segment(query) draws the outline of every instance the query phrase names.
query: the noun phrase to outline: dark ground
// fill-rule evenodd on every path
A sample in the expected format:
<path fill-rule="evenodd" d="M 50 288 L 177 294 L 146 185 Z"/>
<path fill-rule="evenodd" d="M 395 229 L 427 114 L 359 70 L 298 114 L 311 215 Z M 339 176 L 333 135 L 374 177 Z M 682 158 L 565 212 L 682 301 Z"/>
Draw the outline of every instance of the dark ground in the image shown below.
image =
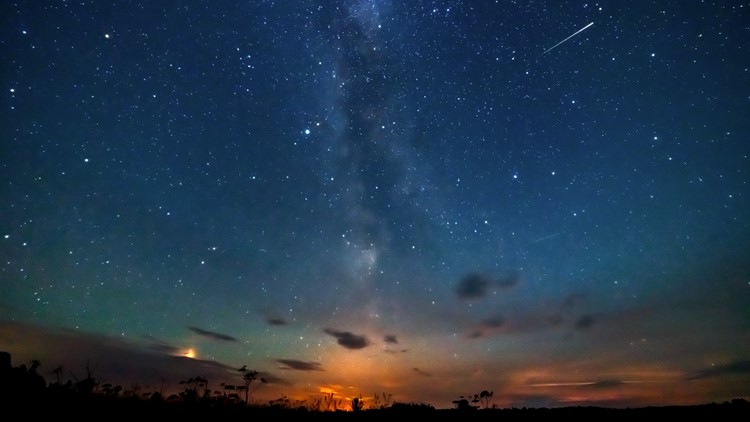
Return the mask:
<path fill-rule="evenodd" d="M 0 400 L 0 417 L 4 420 L 37 420 L 41 418 L 74 418 L 78 421 L 132 418 L 143 420 L 163 419 L 184 421 L 249 420 L 289 419 L 308 420 L 377 420 L 410 418 L 448 420 L 487 420 L 502 421 L 594 419 L 598 420 L 635 419 L 640 418 L 661 421 L 676 418 L 729 421 L 750 420 L 750 401 L 738 399 L 729 402 L 690 406 L 674 406 L 619 409 L 596 407 L 527 408 L 462 410 L 454 409 L 436 409 L 426 405 L 395 404 L 389 408 L 376 410 L 323 412 L 301 409 L 265 407 L 246 407 L 242 405 L 224 405 L 193 403 L 175 403 L 137 399 L 113 398 L 97 396 L 85 397 L 27 397 L 10 400 L 7 396 Z"/>

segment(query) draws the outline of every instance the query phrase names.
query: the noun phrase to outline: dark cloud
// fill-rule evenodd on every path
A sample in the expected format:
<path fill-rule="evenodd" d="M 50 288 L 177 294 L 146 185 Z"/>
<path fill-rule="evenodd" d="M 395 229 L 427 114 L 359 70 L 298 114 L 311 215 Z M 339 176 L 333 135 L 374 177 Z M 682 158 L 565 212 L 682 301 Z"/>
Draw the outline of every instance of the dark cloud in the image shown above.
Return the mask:
<path fill-rule="evenodd" d="M 487 335 L 507 335 L 523 333 L 530 333 L 544 331 L 556 328 L 555 324 L 547 317 L 541 314 L 517 312 L 508 318 L 496 317 L 486 319 L 480 322 L 480 329 Z"/>
<path fill-rule="evenodd" d="M 26 324 L 0 322 L 0 342 L 11 355 L 13 364 L 38 359 L 42 364 L 40 374 L 51 377 L 50 372 L 53 368 L 60 366 L 64 368 L 67 376 L 72 379 L 84 377 L 89 366 L 95 377 L 113 384 L 126 385 L 139 384 L 146 392 L 150 389 L 163 388 L 166 394 L 181 391 L 180 381 L 197 376 L 210 379 L 217 384 L 224 381 L 232 384 L 237 378 L 236 367 L 223 364 L 218 361 L 184 357 L 178 348 L 148 336 L 144 337 L 139 336 L 132 339 L 118 336 L 106 336 L 58 327 L 43 327 Z M 134 341 L 146 339 L 146 343 Z"/>
<path fill-rule="evenodd" d="M 143 335 L 145 336 L 141 336 L 150 343 L 150 348 L 155 351 L 167 354 L 178 354 L 180 349 L 177 347 L 169 344 L 152 336 Z"/>
<path fill-rule="evenodd" d="M 721 365 L 714 366 L 692 373 L 687 379 L 694 380 L 718 377 L 726 375 L 750 374 L 750 360 L 740 360 Z"/>
<path fill-rule="evenodd" d="M 265 380 L 267 384 L 273 384 L 277 385 L 290 386 L 294 385 L 293 383 L 286 379 L 278 377 L 272 374 L 266 372 L 260 371 L 258 375 L 260 379 L 261 378 Z"/>
<path fill-rule="evenodd" d="M 480 330 L 475 330 L 468 334 L 467 337 L 470 339 L 475 339 L 484 337 L 484 332 Z"/>
<path fill-rule="evenodd" d="M 488 335 L 492 334 L 492 332 L 499 332 L 499 330 L 505 326 L 506 322 L 503 317 L 498 316 L 485 319 L 480 322 L 480 327 L 470 332 L 467 336 L 470 339 L 475 339 L 484 337 Z"/>
<path fill-rule="evenodd" d="M 155 343 L 151 345 L 151 349 L 157 352 L 158 352 L 166 354 L 175 354 L 179 353 L 179 348 L 174 346 L 162 343 Z"/>
<path fill-rule="evenodd" d="M 487 328 L 491 329 L 495 329 L 500 328 L 505 325 L 505 319 L 501 317 L 497 317 L 489 318 L 482 321 L 482 325 Z"/>
<path fill-rule="evenodd" d="M 396 350 L 387 349 L 386 348 L 385 353 L 393 354 L 406 353 L 408 352 L 408 349 L 404 349 Z"/>
<path fill-rule="evenodd" d="M 430 377 L 433 375 L 416 367 L 412 370 L 417 374 L 424 377 Z"/>
<path fill-rule="evenodd" d="M 495 279 L 490 276 L 478 273 L 471 273 L 462 278 L 456 288 L 456 294 L 462 299 L 470 300 L 477 299 L 484 297 L 488 294 L 488 290 L 494 286 L 503 289 L 508 289 L 517 285 L 520 281 L 520 276 L 516 271 L 509 274 Z"/>
<path fill-rule="evenodd" d="M 475 299 L 484 297 L 487 293 L 487 290 L 491 282 L 489 278 L 483 275 L 475 273 L 472 273 L 465 276 L 459 283 L 456 289 L 456 292 L 459 297 L 463 299 Z"/>
<path fill-rule="evenodd" d="M 350 332 L 344 331 L 339 331 L 328 328 L 325 328 L 324 332 L 336 338 L 338 344 L 346 348 L 355 350 L 364 348 L 370 345 L 369 340 L 364 336 L 354 334 Z"/>
<path fill-rule="evenodd" d="M 397 337 L 394 335 L 387 335 L 385 336 L 384 337 L 384 342 L 385 342 L 389 344 L 397 344 L 398 342 Z"/>
<path fill-rule="evenodd" d="M 230 342 L 236 342 L 237 340 L 236 338 L 225 334 L 210 331 L 195 327 L 191 326 L 189 329 L 195 333 L 210 339 L 215 340 Z"/>
<path fill-rule="evenodd" d="M 595 323 L 596 321 L 594 316 L 592 315 L 588 314 L 580 317 L 575 323 L 575 328 L 578 330 L 583 330 L 591 328 Z"/>
<path fill-rule="evenodd" d="M 281 318 L 267 318 L 266 320 L 269 325 L 276 326 L 283 326 L 288 324 L 287 321 Z"/>
<path fill-rule="evenodd" d="M 612 316 L 611 314 L 599 313 L 586 313 L 576 312 L 572 310 L 586 299 L 584 294 L 573 294 L 560 300 L 548 301 L 521 311 L 514 312 L 506 317 L 496 314 L 481 320 L 474 319 L 465 314 L 440 315 L 443 320 L 453 324 L 466 333 L 466 337 L 470 339 L 484 338 L 489 336 L 536 332 L 545 330 L 565 328 L 571 330 L 565 335 L 567 339 L 578 331 L 582 332 L 591 328 Z"/>
<path fill-rule="evenodd" d="M 323 371 L 320 363 L 316 362 L 306 362 L 297 360 L 289 359 L 277 359 L 276 361 L 286 367 L 281 369 L 290 369 L 302 371 Z"/>

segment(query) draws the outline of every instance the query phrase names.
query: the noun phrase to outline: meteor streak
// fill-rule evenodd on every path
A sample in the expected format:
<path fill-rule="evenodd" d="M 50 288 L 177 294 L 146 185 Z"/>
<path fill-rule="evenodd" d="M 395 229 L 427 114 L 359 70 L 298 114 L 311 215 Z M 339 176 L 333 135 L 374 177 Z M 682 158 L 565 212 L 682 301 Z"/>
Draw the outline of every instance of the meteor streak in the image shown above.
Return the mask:
<path fill-rule="evenodd" d="M 535 243 L 543 241 L 548 239 L 553 238 L 563 233 L 561 232 L 557 232 L 552 234 L 530 241 L 532 242 L 530 243 Z"/>
<path fill-rule="evenodd" d="M 594 22 L 592 22 L 580 29 L 576 32 L 561 41 L 548 49 L 541 54 L 544 55 L 570 39 L 576 35 L 580 33 L 594 24 Z"/>

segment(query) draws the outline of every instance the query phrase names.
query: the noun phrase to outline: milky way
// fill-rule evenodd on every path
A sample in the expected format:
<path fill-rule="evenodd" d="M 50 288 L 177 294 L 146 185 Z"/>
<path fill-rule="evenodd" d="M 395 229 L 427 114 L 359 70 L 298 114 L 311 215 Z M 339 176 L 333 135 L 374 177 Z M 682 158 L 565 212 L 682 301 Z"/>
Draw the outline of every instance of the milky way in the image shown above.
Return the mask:
<path fill-rule="evenodd" d="M 257 370 L 268 382 L 252 394 L 260 402 L 285 396 L 301 402 L 333 393 L 344 399 L 388 393 L 396 400 L 451 408 L 457 397 L 492 389 L 496 406 L 612 405 L 625 406 L 719 402 L 749 395 L 750 236 L 748 191 L 750 56 L 748 7 L 737 2 L 563 2 L 311 1 L 290 2 L 185 2 L 169 8 L 157 2 L 4 2 L 0 7 L 1 102 L 0 127 L 0 349 L 11 352 L 16 365 L 38 359 L 45 368 L 81 368 L 94 361 L 102 381 L 180 390 L 179 381 L 195 376 L 237 383 L 237 367 Z"/>

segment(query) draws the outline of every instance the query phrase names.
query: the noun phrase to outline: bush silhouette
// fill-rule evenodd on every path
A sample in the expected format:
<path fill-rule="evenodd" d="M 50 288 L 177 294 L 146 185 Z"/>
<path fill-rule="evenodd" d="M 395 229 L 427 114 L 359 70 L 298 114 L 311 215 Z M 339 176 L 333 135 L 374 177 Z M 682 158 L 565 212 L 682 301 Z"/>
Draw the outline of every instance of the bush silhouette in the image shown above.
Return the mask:
<path fill-rule="evenodd" d="M 23 364 L 18 367 L 12 367 L 11 362 L 11 355 L 7 352 L 0 352 L 0 395 L 11 399 L 36 396 L 42 394 L 46 387 L 46 380 L 36 372 L 42 364 L 37 360 L 33 360 L 28 368 Z"/>

